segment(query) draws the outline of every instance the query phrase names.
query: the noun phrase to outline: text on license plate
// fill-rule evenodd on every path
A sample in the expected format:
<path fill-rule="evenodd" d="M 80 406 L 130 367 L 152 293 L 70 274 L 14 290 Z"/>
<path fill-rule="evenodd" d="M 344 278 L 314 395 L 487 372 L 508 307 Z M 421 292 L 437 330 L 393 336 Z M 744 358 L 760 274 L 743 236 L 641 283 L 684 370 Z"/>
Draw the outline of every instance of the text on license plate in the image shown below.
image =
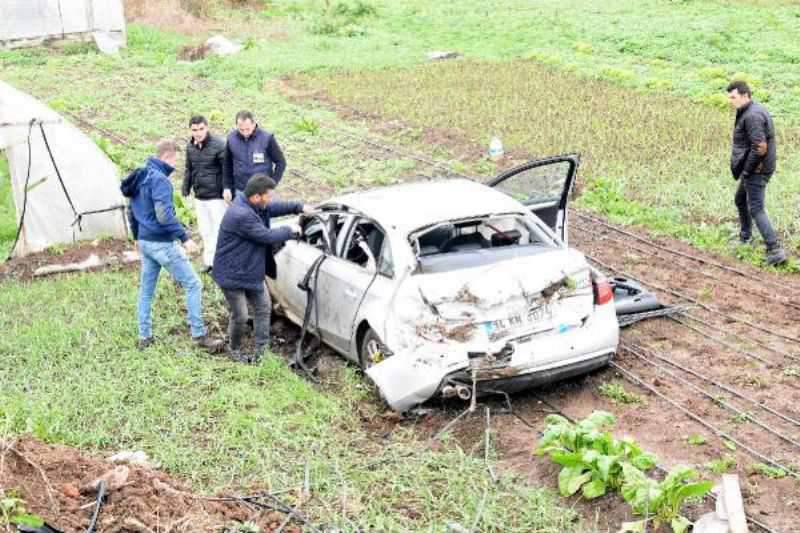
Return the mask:
<path fill-rule="evenodd" d="M 495 340 L 509 335 L 517 331 L 521 332 L 530 329 L 530 326 L 541 323 L 543 326 L 548 325 L 553 317 L 553 310 L 551 305 L 544 305 L 529 309 L 526 313 L 492 321 L 484 322 L 483 327 L 489 337 L 490 340 Z"/>

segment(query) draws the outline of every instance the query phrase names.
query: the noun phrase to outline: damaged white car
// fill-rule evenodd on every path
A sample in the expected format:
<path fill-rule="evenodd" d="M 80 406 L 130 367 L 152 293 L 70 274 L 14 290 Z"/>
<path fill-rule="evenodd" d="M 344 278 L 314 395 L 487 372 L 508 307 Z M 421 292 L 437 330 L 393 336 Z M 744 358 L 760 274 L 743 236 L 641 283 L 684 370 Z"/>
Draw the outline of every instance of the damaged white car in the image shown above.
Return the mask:
<path fill-rule="evenodd" d="M 499 391 L 508 393 L 586 372 L 607 364 L 618 347 L 619 331 L 611 284 L 588 264 L 582 253 L 567 246 L 566 207 L 579 161 L 575 155 L 533 161 L 503 173 L 486 185 L 464 179 L 418 182 L 345 195 L 322 204 L 320 214 L 299 219 L 305 233 L 300 241 L 290 241 L 276 255 L 279 279 L 267 281 L 277 309 L 295 323 L 305 326 L 336 351 L 361 365 L 391 407 L 403 412 L 437 395 L 470 399 L 473 395 Z"/>

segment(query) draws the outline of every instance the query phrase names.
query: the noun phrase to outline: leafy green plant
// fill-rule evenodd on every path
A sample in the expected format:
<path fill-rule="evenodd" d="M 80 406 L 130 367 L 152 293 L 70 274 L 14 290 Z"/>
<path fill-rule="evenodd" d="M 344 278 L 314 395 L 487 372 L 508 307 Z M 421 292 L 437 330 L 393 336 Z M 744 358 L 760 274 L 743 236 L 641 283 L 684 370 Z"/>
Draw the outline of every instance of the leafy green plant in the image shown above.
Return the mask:
<path fill-rule="evenodd" d="M 173 193 L 173 198 L 176 214 L 181 223 L 187 226 L 194 226 L 197 221 L 195 212 L 189 205 L 185 198 L 176 189 Z"/>
<path fill-rule="evenodd" d="M 737 463 L 735 457 L 729 454 L 725 454 L 719 458 L 706 463 L 705 467 L 717 474 L 725 473 L 736 467 Z"/>
<path fill-rule="evenodd" d="M 11 490 L 7 492 L 0 488 L 0 525 L 6 526 L 15 525 L 27 526 L 35 528 L 42 527 L 44 523 L 43 519 L 37 515 L 27 512 L 25 501 L 20 497 L 16 491 Z"/>
<path fill-rule="evenodd" d="M 693 435 L 689 436 L 687 440 L 689 444 L 694 445 L 703 445 L 707 443 L 707 439 L 703 436 L 698 434 L 699 435 Z"/>
<path fill-rule="evenodd" d="M 638 395 L 627 391 L 624 386 L 618 383 L 604 383 L 598 387 L 599 394 L 610 399 L 615 403 L 620 404 L 625 404 L 642 403 L 642 398 Z"/>
<path fill-rule="evenodd" d="M 751 471 L 755 472 L 767 477 L 774 479 L 779 479 L 783 478 L 787 475 L 786 471 L 782 469 L 777 467 L 773 467 L 762 463 L 758 463 L 751 465 Z"/>
<path fill-rule="evenodd" d="M 616 439 L 607 431 L 603 431 L 614 424 L 615 419 L 612 414 L 602 411 L 594 411 L 589 417 L 574 424 L 560 415 L 549 415 L 545 420 L 547 427 L 535 453 L 539 455 L 549 454 L 550 458 L 563 467 L 559 474 L 559 491 L 564 496 L 572 495 L 581 490 L 584 497 L 590 499 L 602 496 L 609 489 L 618 489 L 622 483 L 623 464 L 632 464 L 636 469 L 648 470 L 656 465 L 656 457 L 644 451 L 631 439 Z"/>
<path fill-rule="evenodd" d="M 304 133 L 312 135 L 318 135 L 320 128 L 319 122 L 307 117 L 303 117 L 293 125 L 296 132 L 300 133 Z"/>
<path fill-rule="evenodd" d="M 784 369 L 783 372 L 785 376 L 794 377 L 800 377 L 800 366 L 791 366 Z"/>
<path fill-rule="evenodd" d="M 684 533 L 692 523 L 680 513 L 686 499 L 703 497 L 712 487 L 712 481 L 698 481 L 699 473 L 690 467 L 680 466 L 673 468 L 661 482 L 649 478 L 640 470 L 629 464 L 623 464 L 624 482 L 622 488 L 623 497 L 631 506 L 635 514 L 642 516 L 652 516 L 656 530 L 661 524 L 669 523 L 674 533 Z M 644 531 L 645 520 L 623 523 L 620 533 Z"/>

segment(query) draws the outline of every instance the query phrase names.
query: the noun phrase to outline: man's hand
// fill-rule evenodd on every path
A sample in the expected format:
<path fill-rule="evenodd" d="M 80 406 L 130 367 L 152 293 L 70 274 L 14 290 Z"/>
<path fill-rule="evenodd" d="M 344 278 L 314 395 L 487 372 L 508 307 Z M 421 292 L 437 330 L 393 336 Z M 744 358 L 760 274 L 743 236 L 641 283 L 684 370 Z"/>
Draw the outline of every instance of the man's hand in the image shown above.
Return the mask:
<path fill-rule="evenodd" d="M 318 209 L 312 206 L 304 205 L 302 211 L 303 214 L 307 215 L 317 213 Z"/>
<path fill-rule="evenodd" d="M 183 243 L 184 248 L 186 252 L 190 255 L 192 255 L 196 254 L 199 250 L 198 246 L 191 238 Z"/>
<path fill-rule="evenodd" d="M 303 233 L 302 227 L 298 224 L 288 224 L 288 228 L 290 229 L 292 236 L 293 239 L 299 239 L 302 237 Z"/>
<path fill-rule="evenodd" d="M 223 198 L 226 203 L 226 204 L 230 204 L 232 200 L 232 193 L 230 189 L 225 189 L 223 192 Z"/>
<path fill-rule="evenodd" d="M 761 141 L 763 142 L 754 143 L 752 147 L 756 154 L 763 157 L 767 154 L 768 150 L 768 143 L 765 141 Z"/>

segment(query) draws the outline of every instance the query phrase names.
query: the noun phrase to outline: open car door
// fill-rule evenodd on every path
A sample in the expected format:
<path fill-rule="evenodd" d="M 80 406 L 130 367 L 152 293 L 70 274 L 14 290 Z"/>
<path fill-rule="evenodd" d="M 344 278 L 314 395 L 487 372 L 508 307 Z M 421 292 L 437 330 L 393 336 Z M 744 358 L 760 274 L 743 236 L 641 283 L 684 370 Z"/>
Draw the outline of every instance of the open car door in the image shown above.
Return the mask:
<path fill-rule="evenodd" d="M 560 237 L 565 244 L 567 243 L 567 222 L 566 211 L 569 194 L 572 188 L 577 174 L 580 158 L 578 154 L 568 154 L 530 161 L 524 164 L 501 173 L 487 184 L 511 196 L 528 207 Z"/>

